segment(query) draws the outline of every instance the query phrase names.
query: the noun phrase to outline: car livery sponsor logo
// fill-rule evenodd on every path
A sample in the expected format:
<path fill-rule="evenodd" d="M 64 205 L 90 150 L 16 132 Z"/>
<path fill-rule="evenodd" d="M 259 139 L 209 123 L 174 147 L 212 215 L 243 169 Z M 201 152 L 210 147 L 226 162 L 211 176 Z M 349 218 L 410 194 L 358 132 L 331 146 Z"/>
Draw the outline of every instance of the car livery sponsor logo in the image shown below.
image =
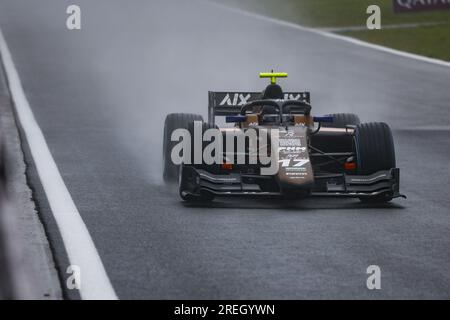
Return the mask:
<path fill-rule="evenodd" d="M 234 95 L 226 94 L 226 95 L 220 103 L 219 105 L 222 106 L 226 105 L 231 106 L 241 106 L 246 104 L 251 97 L 251 94 L 246 94 L 246 95 L 238 93 L 232 94 Z"/>
<path fill-rule="evenodd" d="M 294 146 L 295 147 L 290 146 L 288 147 L 279 147 L 279 151 L 282 152 L 290 154 L 291 153 L 296 154 L 302 152 L 306 152 L 306 147 Z"/>
<path fill-rule="evenodd" d="M 289 131 L 288 131 L 285 133 L 284 138 L 293 138 L 295 136 L 295 132 L 291 130 Z"/>
<path fill-rule="evenodd" d="M 285 95 L 284 93 L 284 100 L 299 100 L 303 97 L 302 96 L 301 94 L 290 94 L 286 93 Z"/>
<path fill-rule="evenodd" d="M 309 174 L 306 172 L 287 172 L 286 174 L 287 176 L 291 176 L 295 177 L 299 179 L 303 179 Z"/>
<path fill-rule="evenodd" d="M 281 147 L 301 147 L 301 140 L 299 139 L 279 139 L 280 148 Z"/>
<path fill-rule="evenodd" d="M 256 99 L 260 99 L 261 97 L 260 93 L 237 92 L 229 92 L 224 95 L 220 94 L 216 95 L 218 104 L 215 105 L 222 106 L 242 106 L 251 101 Z M 280 101 L 287 100 L 304 100 L 308 98 L 304 93 L 285 93 L 283 97 Z"/>

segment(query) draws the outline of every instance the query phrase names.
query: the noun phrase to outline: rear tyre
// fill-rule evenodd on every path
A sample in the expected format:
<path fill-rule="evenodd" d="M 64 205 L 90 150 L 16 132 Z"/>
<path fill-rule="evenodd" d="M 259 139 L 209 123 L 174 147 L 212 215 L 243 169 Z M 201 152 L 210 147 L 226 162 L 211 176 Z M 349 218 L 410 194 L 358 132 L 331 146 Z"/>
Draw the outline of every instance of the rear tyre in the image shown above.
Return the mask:
<path fill-rule="evenodd" d="M 333 122 L 329 123 L 322 123 L 321 126 L 324 127 L 344 128 L 349 125 L 351 125 L 355 126 L 360 124 L 360 120 L 358 116 L 358 115 L 350 113 L 338 113 L 334 114 L 330 114 L 326 116 L 332 116 L 333 118 Z"/>
<path fill-rule="evenodd" d="M 364 123 L 356 126 L 354 138 L 357 162 L 357 174 L 364 175 L 369 175 L 384 170 L 388 170 L 396 167 L 395 152 L 393 139 L 391 131 L 388 125 L 384 123 Z M 392 194 L 383 194 L 372 197 L 360 197 L 361 202 L 380 203 L 387 202 L 392 200 Z"/>
<path fill-rule="evenodd" d="M 172 113 L 167 116 L 165 120 L 164 128 L 163 145 L 163 175 L 164 181 L 169 182 L 173 182 L 178 181 L 179 165 L 175 165 L 172 161 L 171 157 L 171 153 L 172 149 L 178 142 L 171 141 L 171 135 L 174 130 L 182 128 L 183 129 L 189 129 L 189 124 L 195 121 L 203 121 L 202 115 L 183 113 Z"/>

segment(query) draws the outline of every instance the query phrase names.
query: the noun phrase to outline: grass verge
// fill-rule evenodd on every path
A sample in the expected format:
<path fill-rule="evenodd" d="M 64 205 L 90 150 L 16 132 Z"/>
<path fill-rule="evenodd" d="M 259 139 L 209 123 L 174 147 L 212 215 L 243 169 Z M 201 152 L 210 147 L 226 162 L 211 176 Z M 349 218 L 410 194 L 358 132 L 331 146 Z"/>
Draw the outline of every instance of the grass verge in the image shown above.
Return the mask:
<path fill-rule="evenodd" d="M 382 25 L 419 24 L 415 27 L 375 30 L 347 31 L 344 30 L 338 33 L 366 41 L 405 51 L 439 59 L 450 61 L 450 10 L 394 14 L 392 0 L 269 0 L 228 0 L 223 2 L 247 10 L 272 17 L 293 22 L 302 25 L 311 27 L 326 28 L 364 27 L 368 16 L 365 11 L 369 5 L 375 4 L 380 6 L 382 14 Z M 421 26 L 420 23 L 448 23 L 435 26 Z"/>

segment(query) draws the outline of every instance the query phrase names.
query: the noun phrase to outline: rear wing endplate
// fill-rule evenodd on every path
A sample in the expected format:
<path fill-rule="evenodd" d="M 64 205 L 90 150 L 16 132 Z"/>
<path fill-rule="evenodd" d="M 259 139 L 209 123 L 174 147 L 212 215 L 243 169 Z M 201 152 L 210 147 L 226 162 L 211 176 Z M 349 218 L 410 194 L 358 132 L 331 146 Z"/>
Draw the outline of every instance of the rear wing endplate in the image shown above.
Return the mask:
<path fill-rule="evenodd" d="M 263 98 L 261 92 L 209 92 L 208 112 L 208 123 L 215 124 L 215 117 L 220 116 L 226 116 L 239 114 L 242 106 L 246 103 Z M 310 92 L 286 92 L 284 95 L 284 100 L 298 100 L 310 103 Z"/>

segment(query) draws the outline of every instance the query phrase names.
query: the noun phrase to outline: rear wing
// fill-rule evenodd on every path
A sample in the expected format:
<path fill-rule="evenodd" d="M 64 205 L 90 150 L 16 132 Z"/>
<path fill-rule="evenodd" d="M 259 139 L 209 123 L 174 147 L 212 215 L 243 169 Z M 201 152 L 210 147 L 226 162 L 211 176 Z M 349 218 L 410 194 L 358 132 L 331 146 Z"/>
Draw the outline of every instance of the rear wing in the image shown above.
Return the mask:
<path fill-rule="evenodd" d="M 226 116 L 239 114 L 242 106 L 246 103 L 263 98 L 261 92 L 211 92 L 210 90 L 208 100 L 208 122 L 214 125 L 216 116 Z M 310 103 L 310 92 L 287 92 L 283 94 L 285 100 L 298 100 Z"/>

